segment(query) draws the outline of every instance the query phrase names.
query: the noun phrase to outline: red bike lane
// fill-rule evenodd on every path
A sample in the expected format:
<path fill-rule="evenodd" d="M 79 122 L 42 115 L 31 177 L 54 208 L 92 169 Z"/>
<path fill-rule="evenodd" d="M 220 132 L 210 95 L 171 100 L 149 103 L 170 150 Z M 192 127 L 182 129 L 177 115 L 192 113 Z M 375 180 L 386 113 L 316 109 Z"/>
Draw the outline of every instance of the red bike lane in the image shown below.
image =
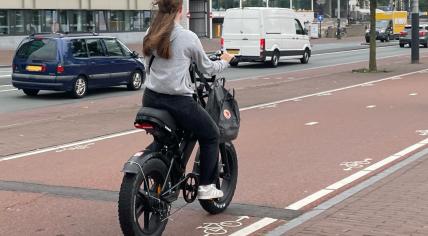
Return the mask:
<path fill-rule="evenodd" d="M 240 137 L 234 142 L 238 153 L 239 167 L 238 187 L 231 208 L 224 214 L 210 216 L 194 203 L 172 216 L 164 235 L 213 235 L 216 230 L 228 234 L 240 230 L 266 217 L 280 219 L 257 233 L 265 231 L 286 219 L 289 212 L 284 209 L 294 203 L 402 150 L 424 139 L 427 131 L 425 102 L 428 98 L 426 81 L 427 71 L 396 79 L 362 85 L 280 103 L 274 103 L 243 111 Z M 17 159 L 0 161 L 0 169 L 3 191 L 6 184 L 9 191 L 0 192 L 2 209 L 0 234 L 7 235 L 120 235 L 120 230 L 117 219 L 117 211 L 115 199 L 122 177 L 121 168 L 130 156 L 141 149 L 152 139 L 143 132 L 132 134 L 51 151 Z M 302 206 L 298 209 L 313 206 L 319 199 Z M 338 190 L 329 193 L 336 194 Z"/>

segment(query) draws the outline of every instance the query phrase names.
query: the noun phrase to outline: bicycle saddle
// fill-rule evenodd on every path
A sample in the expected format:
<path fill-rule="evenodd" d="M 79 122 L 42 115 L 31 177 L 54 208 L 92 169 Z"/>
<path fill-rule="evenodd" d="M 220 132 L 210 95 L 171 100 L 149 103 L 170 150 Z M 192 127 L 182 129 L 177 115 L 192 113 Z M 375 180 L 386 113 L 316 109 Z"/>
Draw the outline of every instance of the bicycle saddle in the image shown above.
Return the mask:
<path fill-rule="evenodd" d="M 172 117 L 168 111 L 164 110 L 147 107 L 142 107 L 137 114 L 136 118 L 135 123 L 152 122 L 157 124 L 161 126 L 166 126 L 174 132 L 177 128 L 174 118 Z"/>

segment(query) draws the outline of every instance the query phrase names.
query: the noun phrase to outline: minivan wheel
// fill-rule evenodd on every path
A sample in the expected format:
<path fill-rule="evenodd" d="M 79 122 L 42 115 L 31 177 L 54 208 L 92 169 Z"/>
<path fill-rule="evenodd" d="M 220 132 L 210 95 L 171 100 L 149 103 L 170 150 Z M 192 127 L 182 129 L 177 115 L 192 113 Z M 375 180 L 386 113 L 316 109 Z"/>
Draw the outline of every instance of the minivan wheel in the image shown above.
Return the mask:
<path fill-rule="evenodd" d="M 39 92 L 39 90 L 35 89 L 23 89 L 23 92 L 28 96 L 36 96 Z"/>
<path fill-rule="evenodd" d="M 141 72 L 140 71 L 136 71 L 134 72 L 133 72 L 129 81 L 127 85 L 128 90 L 139 90 L 141 87 L 143 83 L 143 77 Z"/>
<path fill-rule="evenodd" d="M 279 52 L 277 51 L 275 51 L 270 62 L 271 67 L 276 68 L 278 66 L 279 62 Z"/>
<path fill-rule="evenodd" d="M 239 61 L 238 60 L 234 60 L 236 61 L 230 62 L 230 65 L 233 67 L 238 67 Z"/>
<path fill-rule="evenodd" d="M 72 87 L 71 96 L 75 98 L 81 98 L 85 96 L 87 92 L 88 85 L 86 80 L 83 76 L 79 76 L 74 82 Z"/>
<path fill-rule="evenodd" d="M 310 54 L 308 49 L 306 49 L 302 58 L 300 59 L 301 63 L 306 64 L 309 62 Z"/>

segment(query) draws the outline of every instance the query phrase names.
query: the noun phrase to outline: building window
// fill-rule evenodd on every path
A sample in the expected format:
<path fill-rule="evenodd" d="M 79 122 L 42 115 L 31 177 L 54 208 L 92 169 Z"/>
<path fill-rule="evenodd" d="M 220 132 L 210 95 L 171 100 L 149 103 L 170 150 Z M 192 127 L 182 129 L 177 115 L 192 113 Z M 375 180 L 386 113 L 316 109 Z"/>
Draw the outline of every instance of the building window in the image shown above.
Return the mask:
<path fill-rule="evenodd" d="M 104 32 L 109 31 L 109 25 L 107 24 L 108 22 L 109 16 L 109 12 L 107 11 L 98 11 L 96 15 L 96 19 L 98 27 L 98 31 L 100 32 Z"/>
<path fill-rule="evenodd" d="M 125 14 L 125 31 L 141 31 L 143 27 L 142 26 L 142 12 L 136 11 L 126 11 Z"/>
<path fill-rule="evenodd" d="M 270 0 L 269 3 L 269 7 L 275 7 L 286 8 L 290 8 L 290 0 Z"/>
<path fill-rule="evenodd" d="M 57 11 L 51 10 L 45 10 L 43 16 L 42 14 L 42 19 L 43 23 L 42 26 L 43 32 L 57 32 L 60 30 L 58 21 L 57 16 Z"/>
<path fill-rule="evenodd" d="M 212 2 L 212 6 L 213 10 L 222 11 L 223 11 L 230 8 L 238 8 L 240 5 L 240 1 L 238 0 L 213 0 Z"/>
<path fill-rule="evenodd" d="M 82 11 L 82 15 L 83 29 L 82 27 L 83 32 L 95 32 L 96 30 L 95 17 L 95 13 L 92 11 Z"/>
<path fill-rule="evenodd" d="M 12 12 L 11 19 L 12 19 L 11 23 L 11 27 L 13 27 L 13 33 L 18 34 L 23 34 L 25 33 L 24 20 L 24 11 L 22 10 L 14 10 L 10 12 Z"/>
<path fill-rule="evenodd" d="M 42 32 L 42 23 L 41 25 L 42 19 L 42 11 L 40 10 L 31 10 L 30 12 L 29 10 L 30 19 L 29 26 L 27 30 L 27 33 L 31 34 L 38 33 Z"/>
<path fill-rule="evenodd" d="M 113 31 L 119 32 L 120 31 L 124 31 L 124 12 L 122 11 L 111 11 L 110 22 L 110 30 Z"/>
<path fill-rule="evenodd" d="M 296 10 L 310 10 L 312 9 L 311 2 L 313 0 L 301 0 L 297 1 L 293 1 L 293 9 Z"/>
<path fill-rule="evenodd" d="M 150 25 L 151 19 L 151 11 L 143 11 L 143 29 L 141 30 L 146 31 Z"/>
<path fill-rule="evenodd" d="M 242 0 L 242 3 L 243 7 L 266 7 L 267 5 L 267 0 Z"/>
<path fill-rule="evenodd" d="M 0 35 L 6 35 L 10 33 L 9 25 L 8 12 L 9 11 L 4 10 L 0 10 Z"/>

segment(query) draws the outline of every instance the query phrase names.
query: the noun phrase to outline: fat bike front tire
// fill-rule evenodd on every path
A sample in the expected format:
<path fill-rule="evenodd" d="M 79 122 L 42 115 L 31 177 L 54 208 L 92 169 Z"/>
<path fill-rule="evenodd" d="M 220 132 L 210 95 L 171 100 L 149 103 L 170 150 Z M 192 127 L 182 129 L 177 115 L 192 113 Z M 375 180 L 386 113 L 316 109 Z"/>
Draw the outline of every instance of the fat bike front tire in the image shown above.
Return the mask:
<path fill-rule="evenodd" d="M 219 178 L 216 183 L 216 187 L 222 190 L 224 194 L 222 198 L 206 200 L 198 200 L 203 209 L 211 214 L 217 214 L 222 212 L 227 209 L 233 198 L 235 191 L 237 182 L 238 172 L 238 161 L 236 151 L 232 143 L 220 144 L 219 172 Z"/>

